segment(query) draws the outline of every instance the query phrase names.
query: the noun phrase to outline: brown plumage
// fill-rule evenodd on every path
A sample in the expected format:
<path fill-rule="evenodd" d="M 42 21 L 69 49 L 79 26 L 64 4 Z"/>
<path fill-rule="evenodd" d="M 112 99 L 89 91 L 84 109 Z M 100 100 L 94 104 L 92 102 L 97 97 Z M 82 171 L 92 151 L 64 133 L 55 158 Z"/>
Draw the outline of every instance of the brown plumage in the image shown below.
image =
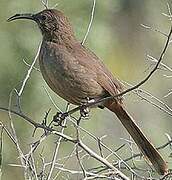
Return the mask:
<path fill-rule="evenodd" d="M 35 14 L 17 14 L 8 19 L 11 21 L 17 19 L 29 19 L 33 20 L 38 24 L 43 36 L 43 40 L 41 50 L 39 56 L 39 62 L 41 71 L 44 78 L 47 83 L 54 92 L 72 104 L 81 105 L 85 103 L 90 99 L 98 100 L 109 95 L 114 96 L 122 91 L 122 87 L 120 83 L 111 73 L 97 56 L 93 52 L 81 45 L 81 44 L 75 37 L 69 21 L 62 12 L 52 9 L 47 9 Z M 149 141 L 125 109 L 122 103 L 122 98 L 108 100 L 100 106 L 104 106 L 116 114 L 116 115 L 127 130 L 141 151 L 149 160 L 159 174 L 165 174 L 167 171 L 167 165 L 159 153 Z"/>

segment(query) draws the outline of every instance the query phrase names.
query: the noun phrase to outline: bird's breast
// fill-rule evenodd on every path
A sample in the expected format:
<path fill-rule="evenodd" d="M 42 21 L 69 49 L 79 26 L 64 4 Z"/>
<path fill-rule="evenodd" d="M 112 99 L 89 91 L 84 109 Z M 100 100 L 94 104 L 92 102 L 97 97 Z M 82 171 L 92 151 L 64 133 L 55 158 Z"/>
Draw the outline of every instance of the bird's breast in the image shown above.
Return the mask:
<path fill-rule="evenodd" d="M 41 70 L 43 77 L 52 90 L 57 94 L 71 103 L 80 105 L 81 104 L 86 103 L 88 98 L 96 98 L 103 94 L 103 88 L 97 83 L 96 78 L 96 73 L 87 68 L 80 64 L 79 60 L 77 59 L 70 53 L 64 48 L 60 47 L 52 48 L 42 46 L 39 57 L 40 70 Z"/>

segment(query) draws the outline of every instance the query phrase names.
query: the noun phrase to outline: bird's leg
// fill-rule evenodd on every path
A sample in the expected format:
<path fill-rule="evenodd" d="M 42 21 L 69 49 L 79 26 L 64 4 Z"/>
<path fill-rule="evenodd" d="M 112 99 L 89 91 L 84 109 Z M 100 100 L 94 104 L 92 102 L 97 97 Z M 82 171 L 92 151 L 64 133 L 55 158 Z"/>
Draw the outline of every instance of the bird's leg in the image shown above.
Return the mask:
<path fill-rule="evenodd" d="M 63 112 L 57 112 L 57 114 L 53 116 L 53 118 L 52 122 L 58 123 L 55 125 L 57 126 L 61 126 L 63 127 L 62 123 L 66 117 L 74 113 L 79 110 L 80 112 L 80 119 L 85 118 L 83 119 L 87 119 L 89 118 L 89 114 L 90 110 L 88 106 L 88 104 L 95 102 L 95 100 L 94 99 L 86 98 L 87 102 L 88 103 L 82 104 L 82 105 L 75 108 L 67 112 L 61 113 Z"/>
<path fill-rule="evenodd" d="M 82 105 L 80 109 L 80 114 L 81 118 L 89 118 L 89 112 L 90 112 L 89 108 L 84 105 Z"/>
<path fill-rule="evenodd" d="M 88 104 L 95 102 L 95 100 L 93 99 L 89 99 L 91 98 L 87 97 L 87 103 L 82 105 L 80 109 L 80 114 L 82 119 L 83 118 L 86 119 L 84 118 L 88 119 L 89 118 L 89 114 L 90 110 L 88 106 Z"/>
<path fill-rule="evenodd" d="M 52 122 L 53 122 L 57 123 L 54 125 L 57 126 L 65 127 L 67 126 L 63 126 L 63 122 L 67 116 L 68 116 L 72 113 L 70 111 L 68 112 L 63 112 L 65 113 L 61 112 L 57 112 L 56 115 L 53 116 L 53 118 Z M 78 107 L 81 107 L 79 108 L 80 112 L 80 120 L 83 118 L 88 118 L 89 116 L 89 112 L 90 112 L 88 107 L 84 106 L 86 105 L 82 105 Z"/>

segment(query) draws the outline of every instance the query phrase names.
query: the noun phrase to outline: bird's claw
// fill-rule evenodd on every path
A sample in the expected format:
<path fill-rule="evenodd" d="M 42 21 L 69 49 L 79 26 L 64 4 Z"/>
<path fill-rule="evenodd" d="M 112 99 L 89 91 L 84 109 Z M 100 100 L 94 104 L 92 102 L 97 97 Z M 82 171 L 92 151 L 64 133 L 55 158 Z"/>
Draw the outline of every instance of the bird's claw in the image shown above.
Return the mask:
<path fill-rule="evenodd" d="M 53 122 L 58 123 L 54 125 L 56 126 L 67 127 L 63 125 L 63 122 L 68 115 L 68 113 L 57 112 L 57 113 L 58 114 L 54 115 L 53 120 Z"/>
<path fill-rule="evenodd" d="M 89 113 L 90 111 L 88 107 L 82 106 L 80 110 L 80 114 L 82 118 L 84 118 L 88 119 L 89 117 Z"/>

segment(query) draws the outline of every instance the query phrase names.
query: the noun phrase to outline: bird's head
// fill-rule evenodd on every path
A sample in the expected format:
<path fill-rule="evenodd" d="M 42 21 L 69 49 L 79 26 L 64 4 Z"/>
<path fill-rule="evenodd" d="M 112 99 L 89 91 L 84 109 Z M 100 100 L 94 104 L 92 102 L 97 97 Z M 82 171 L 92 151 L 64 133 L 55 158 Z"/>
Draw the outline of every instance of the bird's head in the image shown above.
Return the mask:
<path fill-rule="evenodd" d="M 69 36 L 73 36 L 73 31 L 70 23 L 68 19 L 61 11 L 54 9 L 47 9 L 35 14 L 17 14 L 11 17 L 7 20 L 8 22 L 20 19 L 28 19 L 36 22 L 38 25 L 42 33 L 43 37 L 48 38 L 53 38 L 63 35 Z"/>

